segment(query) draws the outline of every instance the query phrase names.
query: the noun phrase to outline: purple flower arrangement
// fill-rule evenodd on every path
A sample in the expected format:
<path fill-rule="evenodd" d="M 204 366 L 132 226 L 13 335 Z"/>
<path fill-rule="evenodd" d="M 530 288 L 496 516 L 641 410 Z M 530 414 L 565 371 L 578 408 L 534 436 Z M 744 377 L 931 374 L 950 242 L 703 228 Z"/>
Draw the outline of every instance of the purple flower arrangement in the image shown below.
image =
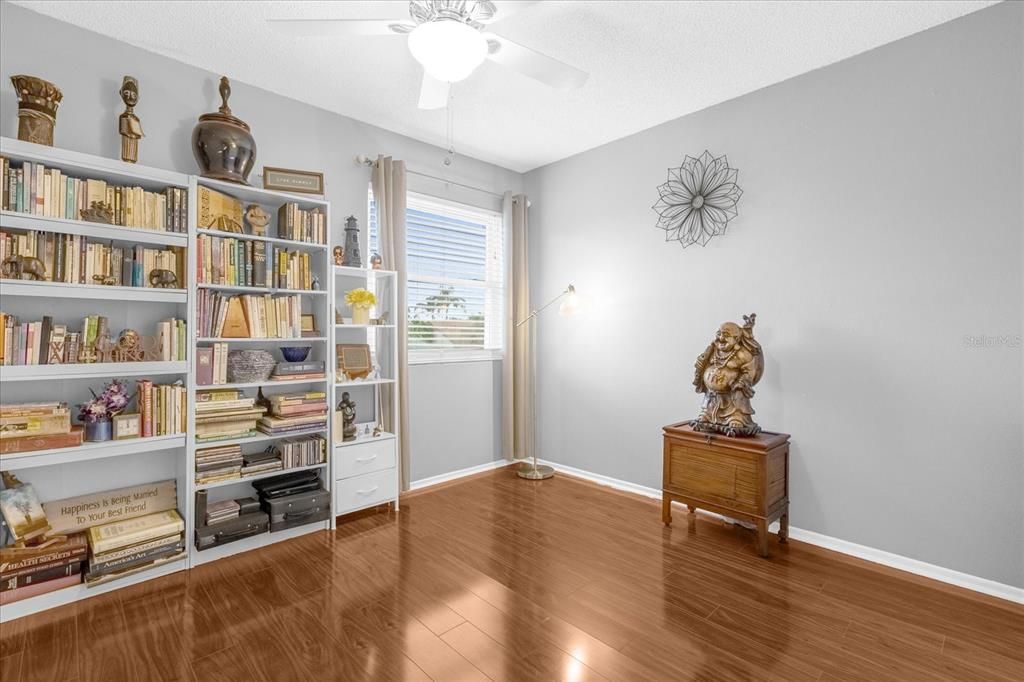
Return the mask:
<path fill-rule="evenodd" d="M 108 421 L 121 412 L 127 407 L 133 396 L 129 395 L 124 384 L 118 380 L 112 380 L 99 395 L 90 389 L 93 399 L 81 405 L 78 418 L 83 423 L 91 424 L 103 421 Z"/>

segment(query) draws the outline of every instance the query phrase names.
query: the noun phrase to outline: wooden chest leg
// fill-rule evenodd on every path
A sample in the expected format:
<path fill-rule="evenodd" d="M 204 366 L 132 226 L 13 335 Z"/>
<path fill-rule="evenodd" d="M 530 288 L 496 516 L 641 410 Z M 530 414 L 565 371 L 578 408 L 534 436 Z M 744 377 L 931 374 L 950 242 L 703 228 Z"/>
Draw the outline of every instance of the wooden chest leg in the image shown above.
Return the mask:
<path fill-rule="evenodd" d="M 770 555 L 768 545 L 768 521 L 763 519 L 757 522 L 757 549 L 760 556 L 765 557 L 769 557 Z"/>
<path fill-rule="evenodd" d="M 667 494 L 663 494 L 662 509 L 662 520 L 665 525 L 670 525 L 672 521 L 671 510 L 671 497 Z"/>
<path fill-rule="evenodd" d="M 780 525 L 778 533 L 779 543 L 788 543 L 788 533 L 789 521 L 788 506 L 780 518 Z"/>

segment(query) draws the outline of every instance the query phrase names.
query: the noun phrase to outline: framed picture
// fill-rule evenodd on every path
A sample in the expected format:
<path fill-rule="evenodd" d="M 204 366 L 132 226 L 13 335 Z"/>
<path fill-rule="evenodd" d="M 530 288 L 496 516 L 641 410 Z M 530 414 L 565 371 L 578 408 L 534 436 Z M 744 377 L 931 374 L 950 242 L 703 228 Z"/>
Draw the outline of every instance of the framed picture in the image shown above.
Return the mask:
<path fill-rule="evenodd" d="M 338 367 L 338 373 L 349 379 L 354 379 L 366 377 L 372 369 L 369 344 L 338 344 L 336 347 Z"/>
<path fill-rule="evenodd" d="M 51 527 L 37 496 L 31 484 L 23 484 L 18 486 L 0 490 L 0 511 L 16 543 L 21 543 L 45 534 Z"/>
<path fill-rule="evenodd" d="M 318 334 L 316 327 L 315 315 L 310 313 L 311 314 L 301 314 L 300 322 L 301 326 L 301 332 L 303 336 L 314 336 Z"/>
<path fill-rule="evenodd" d="M 116 415 L 113 419 L 113 436 L 115 440 L 119 440 L 137 438 L 141 437 L 141 421 L 138 413 Z"/>
<path fill-rule="evenodd" d="M 263 188 L 278 191 L 324 195 L 324 178 L 323 173 L 271 167 L 264 166 L 263 171 Z"/>

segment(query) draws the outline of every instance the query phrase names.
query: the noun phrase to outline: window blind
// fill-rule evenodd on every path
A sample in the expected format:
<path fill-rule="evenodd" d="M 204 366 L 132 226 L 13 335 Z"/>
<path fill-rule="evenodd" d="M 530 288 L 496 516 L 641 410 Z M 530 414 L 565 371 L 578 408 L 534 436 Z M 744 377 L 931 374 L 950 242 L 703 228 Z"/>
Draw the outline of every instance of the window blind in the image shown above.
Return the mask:
<path fill-rule="evenodd" d="M 407 256 L 408 278 L 407 294 L 410 360 L 423 362 L 479 359 L 500 357 L 503 341 L 504 309 L 504 265 L 502 216 L 498 213 L 409 192 L 407 196 Z M 369 237 L 371 251 L 378 250 L 377 215 L 371 189 L 369 213 Z"/>

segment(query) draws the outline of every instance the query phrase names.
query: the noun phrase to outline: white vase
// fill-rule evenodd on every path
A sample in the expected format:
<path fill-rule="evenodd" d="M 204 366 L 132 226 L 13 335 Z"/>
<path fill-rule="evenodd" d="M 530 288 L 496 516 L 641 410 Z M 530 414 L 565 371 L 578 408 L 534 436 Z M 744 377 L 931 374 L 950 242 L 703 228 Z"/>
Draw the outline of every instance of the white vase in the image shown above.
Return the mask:
<path fill-rule="evenodd" d="M 359 306 L 352 306 L 352 324 L 357 325 L 369 325 L 369 307 Z"/>

